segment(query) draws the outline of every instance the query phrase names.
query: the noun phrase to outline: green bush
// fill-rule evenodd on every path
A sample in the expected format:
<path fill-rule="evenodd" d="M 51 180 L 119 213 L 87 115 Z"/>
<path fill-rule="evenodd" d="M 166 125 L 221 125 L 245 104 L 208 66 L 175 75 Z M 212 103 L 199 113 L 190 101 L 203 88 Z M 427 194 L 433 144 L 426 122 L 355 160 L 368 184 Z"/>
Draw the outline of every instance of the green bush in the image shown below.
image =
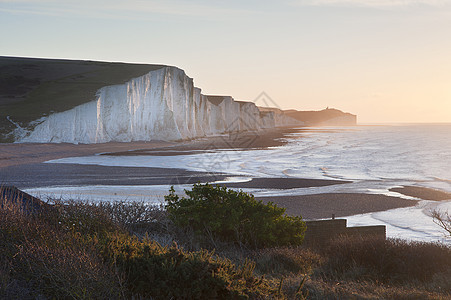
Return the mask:
<path fill-rule="evenodd" d="M 191 227 L 198 236 L 217 239 L 227 242 L 241 243 L 253 247 L 281 246 L 286 245 L 301 245 L 306 227 L 301 217 L 293 217 L 285 215 L 285 208 L 279 207 L 271 202 L 265 204 L 260 201 L 255 200 L 254 196 L 241 191 L 237 192 L 225 187 L 213 186 L 209 184 L 195 184 L 191 191 L 186 190 L 187 198 L 177 196 L 172 186 L 169 195 L 165 196 L 166 206 L 169 216 L 176 226 L 183 227 Z"/>

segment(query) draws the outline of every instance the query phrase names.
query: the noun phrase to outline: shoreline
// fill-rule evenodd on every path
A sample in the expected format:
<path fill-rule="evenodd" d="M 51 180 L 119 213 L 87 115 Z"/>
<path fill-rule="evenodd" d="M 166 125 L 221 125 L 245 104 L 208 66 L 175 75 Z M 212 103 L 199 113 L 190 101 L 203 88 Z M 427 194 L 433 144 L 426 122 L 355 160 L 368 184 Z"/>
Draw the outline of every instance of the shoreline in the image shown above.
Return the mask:
<path fill-rule="evenodd" d="M 232 174 L 187 171 L 183 169 L 135 167 L 112 167 L 92 165 L 60 164 L 42 163 L 49 160 L 70 157 L 97 155 L 124 156 L 155 155 L 169 157 L 176 155 L 185 155 L 209 152 L 221 149 L 251 150 L 282 146 L 287 143 L 286 139 L 291 133 L 310 129 L 304 127 L 300 128 L 281 128 L 259 132 L 245 132 L 186 141 L 169 142 L 159 141 L 143 142 L 91 144 L 0 144 L 0 185 L 15 185 L 21 188 L 37 188 L 55 186 L 86 186 L 90 185 L 131 186 L 143 186 L 193 184 L 199 182 L 223 181 L 228 177 L 241 176 Z M 334 213 L 336 217 L 342 217 L 403 207 L 415 206 L 418 201 L 404 199 L 400 197 L 361 193 L 339 193 L 329 192 L 307 195 L 256 197 L 264 202 L 271 201 L 278 205 L 286 208 L 287 214 L 292 215 L 300 214 L 306 219 L 330 218 Z M 284 190 L 296 188 L 312 188 L 351 182 L 336 180 L 297 178 L 253 178 L 249 181 L 241 182 L 220 183 L 230 188 L 263 188 Z M 390 191 L 420 199 L 445 200 L 451 194 L 423 187 L 393 187 Z"/>
<path fill-rule="evenodd" d="M 113 142 L 93 144 L 47 143 L 0 143 L 0 169 L 7 167 L 28 164 L 40 163 L 51 160 L 69 157 L 97 155 L 125 156 L 134 155 L 159 155 L 165 152 L 170 151 L 181 151 L 185 153 L 191 151 L 212 151 L 220 149 L 264 149 L 270 147 L 282 146 L 288 142 L 282 140 L 286 135 L 303 129 L 290 128 L 285 128 L 270 129 L 263 131 L 254 131 L 234 133 L 226 135 L 215 136 L 198 138 L 190 140 L 172 141 L 145 141 L 123 142 Z M 167 156 L 171 156 L 170 152 Z"/>

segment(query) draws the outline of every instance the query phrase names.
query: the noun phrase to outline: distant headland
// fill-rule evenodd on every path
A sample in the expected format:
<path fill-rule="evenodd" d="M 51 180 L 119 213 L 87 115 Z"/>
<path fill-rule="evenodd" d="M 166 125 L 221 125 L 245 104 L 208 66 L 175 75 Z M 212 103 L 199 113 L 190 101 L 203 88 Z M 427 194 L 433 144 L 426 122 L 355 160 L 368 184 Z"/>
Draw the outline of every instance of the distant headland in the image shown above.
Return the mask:
<path fill-rule="evenodd" d="M 353 126 L 357 124 L 357 116 L 353 114 L 349 113 L 345 113 L 337 109 L 327 107 L 326 109 L 319 111 L 306 111 L 288 110 L 284 110 L 284 113 L 288 116 L 302 121 L 307 126 Z"/>
<path fill-rule="evenodd" d="M 293 126 L 356 125 L 356 116 L 333 109 L 309 112 L 258 107 L 255 103 L 247 101 L 236 101 L 230 96 L 203 95 L 200 89 L 194 86 L 193 79 L 187 76 L 183 70 L 173 66 L 32 58 L 0 57 L 0 142 L 48 142 L 91 143 L 163 140 L 182 140 L 234 132 L 260 130 L 271 128 Z"/>

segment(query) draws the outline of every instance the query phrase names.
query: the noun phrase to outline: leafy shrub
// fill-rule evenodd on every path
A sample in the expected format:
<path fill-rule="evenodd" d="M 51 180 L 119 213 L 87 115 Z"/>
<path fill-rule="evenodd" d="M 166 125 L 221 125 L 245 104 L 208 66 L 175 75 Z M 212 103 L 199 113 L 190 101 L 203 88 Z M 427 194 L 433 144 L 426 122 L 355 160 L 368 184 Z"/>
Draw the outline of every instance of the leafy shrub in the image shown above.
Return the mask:
<path fill-rule="evenodd" d="M 215 258 L 212 253 L 205 250 L 194 252 L 186 252 L 180 249 L 176 244 L 170 247 L 163 247 L 157 243 L 147 239 L 140 241 L 136 238 L 125 235 L 116 235 L 110 239 L 104 253 L 107 258 L 116 266 L 126 279 L 127 290 L 131 292 L 129 296 L 150 297 L 157 299 L 245 299 L 249 298 L 256 299 L 263 299 L 271 296 L 274 298 L 278 297 L 277 290 L 270 281 L 254 276 L 253 271 L 255 266 L 253 262 L 248 261 L 240 267 L 237 267 L 226 258 Z"/>
<path fill-rule="evenodd" d="M 176 225 L 182 227 L 191 227 L 199 236 L 215 238 L 228 242 L 242 243 L 249 246 L 258 247 L 290 245 L 298 245 L 302 243 L 306 226 L 301 217 L 293 217 L 284 215 L 286 209 L 277 206 L 272 203 L 264 204 L 260 201 L 255 200 L 254 196 L 241 191 L 237 192 L 225 187 L 213 186 L 209 184 L 195 184 L 191 191 L 186 190 L 187 198 L 177 196 L 172 186 L 169 195 L 165 196 L 166 206 L 169 216 Z"/>

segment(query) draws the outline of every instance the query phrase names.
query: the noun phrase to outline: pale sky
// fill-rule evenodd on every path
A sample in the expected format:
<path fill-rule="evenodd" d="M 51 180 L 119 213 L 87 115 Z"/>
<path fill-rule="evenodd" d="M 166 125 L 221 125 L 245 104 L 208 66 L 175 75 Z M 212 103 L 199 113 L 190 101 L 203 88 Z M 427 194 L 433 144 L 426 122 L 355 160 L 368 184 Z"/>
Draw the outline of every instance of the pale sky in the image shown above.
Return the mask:
<path fill-rule="evenodd" d="M 0 0 L 0 55 L 167 64 L 182 68 L 206 94 L 228 94 L 239 100 L 253 101 L 264 90 L 282 109 L 319 110 L 328 106 L 356 114 L 360 123 L 408 122 L 451 122 L 451 0 L 291 0 L 271 1 L 265 0 L 191 1 L 135 0 L 120 1 L 114 0 Z"/>

